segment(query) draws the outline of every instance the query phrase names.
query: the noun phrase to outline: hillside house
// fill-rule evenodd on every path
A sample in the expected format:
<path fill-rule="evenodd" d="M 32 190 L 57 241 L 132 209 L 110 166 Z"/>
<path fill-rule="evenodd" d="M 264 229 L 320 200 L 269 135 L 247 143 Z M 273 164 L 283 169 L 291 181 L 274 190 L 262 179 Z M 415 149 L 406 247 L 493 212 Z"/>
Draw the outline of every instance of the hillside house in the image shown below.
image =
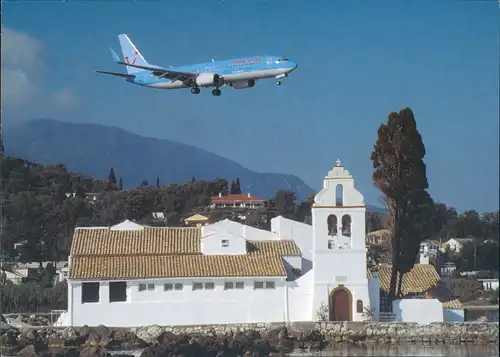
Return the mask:
<path fill-rule="evenodd" d="M 251 195 L 250 193 L 246 194 L 230 194 L 224 195 L 219 192 L 219 195 L 211 197 L 211 202 L 210 209 L 231 208 L 241 208 L 254 209 L 261 208 L 265 207 L 266 200 Z"/>
<path fill-rule="evenodd" d="M 431 264 L 435 267 L 437 271 L 440 271 L 440 249 L 441 245 L 439 241 L 432 240 L 428 240 L 420 243 L 420 251 L 418 263 L 423 264 Z"/>
<path fill-rule="evenodd" d="M 338 159 L 336 164 L 324 179 L 323 188 L 315 197 L 312 209 L 312 226 L 280 217 L 272 218 L 270 232 L 227 220 L 199 227 L 170 228 L 166 227 L 146 227 L 127 221 L 111 227 L 75 228 L 70 255 L 68 287 L 68 311 L 61 316 L 60 324 L 77 326 L 101 324 L 118 327 L 150 325 L 179 325 L 311 321 L 318 319 L 318 312 L 323 311 L 323 318 L 333 321 L 359 321 L 365 319 L 367 310 L 371 312 L 375 321 L 379 318 L 381 286 L 385 286 L 376 272 L 366 272 L 365 223 L 366 208 L 362 194 L 356 190 L 353 178 Z M 431 290 L 436 282 L 435 277 L 430 275 L 431 281 L 422 283 L 417 292 Z"/>
<path fill-rule="evenodd" d="M 488 291 L 493 291 L 498 289 L 499 287 L 499 280 L 498 278 L 495 278 L 491 279 L 478 279 L 478 282 L 482 284 L 482 286 L 483 290 Z"/>
<path fill-rule="evenodd" d="M 475 238 L 452 238 L 442 244 L 446 247 L 447 246 L 448 246 L 450 250 L 450 252 L 455 253 L 460 253 L 465 245 L 468 244 L 474 244 L 476 240 Z"/>
<path fill-rule="evenodd" d="M 376 245 L 385 245 L 389 243 L 389 231 L 385 229 L 381 229 L 381 230 L 374 231 L 367 233 L 366 238 L 366 242 L 367 246 Z"/>
<path fill-rule="evenodd" d="M 196 214 L 184 219 L 185 226 L 186 225 L 190 227 L 200 227 L 204 225 L 208 224 L 209 219 L 205 216 L 198 214 Z"/>

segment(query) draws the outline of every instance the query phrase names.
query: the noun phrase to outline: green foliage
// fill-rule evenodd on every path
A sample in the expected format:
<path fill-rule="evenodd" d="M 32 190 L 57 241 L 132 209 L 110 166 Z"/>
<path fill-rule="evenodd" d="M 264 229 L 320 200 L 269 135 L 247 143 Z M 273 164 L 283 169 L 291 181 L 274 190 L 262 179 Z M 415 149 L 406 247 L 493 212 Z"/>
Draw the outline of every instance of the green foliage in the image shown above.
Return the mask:
<path fill-rule="evenodd" d="M 0 285 L 0 303 L 2 313 L 19 313 L 42 312 L 49 312 L 52 310 L 67 310 L 67 282 L 62 282 L 51 288 L 47 288 L 38 283 L 10 284 Z"/>
<path fill-rule="evenodd" d="M 230 194 L 239 194 L 243 193 L 241 192 L 240 181 L 238 177 L 237 179 L 232 181 L 230 190 Z"/>
<path fill-rule="evenodd" d="M 394 112 L 389 114 L 387 124 L 383 124 L 379 127 L 377 140 L 371 156 L 374 170 L 373 181 L 381 191 L 388 210 L 388 222 L 391 235 L 392 257 L 393 269 L 389 293 L 392 296 L 399 295 L 401 287 L 396 288 L 397 274 L 399 274 L 401 283 L 403 274 L 413 269 L 420 246 L 420 242 L 430 234 L 432 228 L 430 221 L 433 203 L 427 190 L 428 186 L 426 175 L 426 167 L 423 161 L 425 154 L 425 148 L 420 134 L 417 129 L 415 118 L 411 109 L 405 108 L 398 113 Z"/>
<path fill-rule="evenodd" d="M 108 181 L 114 184 L 116 184 L 117 183 L 115 174 L 114 169 L 115 168 L 111 167 L 108 178 Z"/>

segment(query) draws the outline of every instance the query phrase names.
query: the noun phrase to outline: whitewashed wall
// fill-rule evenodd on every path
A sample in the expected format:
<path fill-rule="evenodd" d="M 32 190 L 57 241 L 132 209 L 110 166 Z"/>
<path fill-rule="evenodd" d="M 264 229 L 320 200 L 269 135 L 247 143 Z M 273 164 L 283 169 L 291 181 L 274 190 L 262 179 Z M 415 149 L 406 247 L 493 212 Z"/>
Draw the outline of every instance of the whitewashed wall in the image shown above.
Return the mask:
<path fill-rule="evenodd" d="M 406 322 L 413 322 L 421 324 L 429 324 L 435 322 L 444 322 L 444 316 L 442 303 L 436 299 L 402 299 L 393 301 L 393 313 L 395 314 L 397 321 Z"/>
<path fill-rule="evenodd" d="M 287 282 L 286 286 L 287 290 L 286 295 L 287 295 L 288 317 L 288 322 L 307 321 L 311 321 L 315 319 L 312 313 L 312 300 L 313 296 L 312 292 L 313 280 L 313 276 L 312 271 L 309 271 L 295 281 Z"/>
<path fill-rule="evenodd" d="M 219 235 L 225 233 L 236 237 L 240 237 L 244 238 L 248 240 L 277 240 L 280 238 L 271 232 L 264 230 L 259 229 L 226 219 L 227 220 L 220 221 L 213 224 L 207 225 L 202 227 L 202 237 L 213 234 Z"/>
<path fill-rule="evenodd" d="M 313 268 L 312 257 L 313 242 L 312 233 L 312 226 L 284 218 L 281 216 L 271 219 L 271 231 L 282 239 L 293 239 L 301 251 L 303 258 L 302 269 L 305 274 Z"/>
<path fill-rule="evenodd" d="M 226 281 L 245 281 L 245 286 L 243 290 L 224 290 L 224 279 L 177 279 L 141 281 L 141 283 L 156 283 L 155 291 L 138 291 L 138 282 L 129 282 L 127 288 L 127 301 L 109 303 L 109 287 L 108 283 L 100 282 L 100 303 L 81 303 L 81 283 L 72 281 L 69 286 L 70 294 L 72 299 L 69 310 L 69 324 L 76 326 L 101 324 L 113 327 L 131 327 L 155 324 L 166 325 L 218 324 L 239 323 L 274 322 L 285 321 L 286 316 L 285 293 L 285 281 L 274 278 L 267 279 L 263 278 L 258 281 L 269 281 L 275 279 L 276 289 L 253 290 L 253 280 L 234 278 Z M 215 282 L 215 290 L 208 290 L 192 291 L 192 282 Z M 183 291 L 163 291 L 163 286 L 165 282 L 183 283 Z"/>

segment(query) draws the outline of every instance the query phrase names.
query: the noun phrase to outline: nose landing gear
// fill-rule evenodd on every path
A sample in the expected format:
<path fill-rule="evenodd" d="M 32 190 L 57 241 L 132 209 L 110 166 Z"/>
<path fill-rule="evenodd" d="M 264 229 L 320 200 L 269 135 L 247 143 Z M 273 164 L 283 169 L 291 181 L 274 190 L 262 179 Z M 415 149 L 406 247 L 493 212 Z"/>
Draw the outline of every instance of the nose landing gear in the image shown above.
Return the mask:
<path fill-rule="evenodd" d="M 216 88 L 212 90 L 212 94 L 215 96 L 220 96 L 221 94 L 221 90 L 218 88 Z"/>

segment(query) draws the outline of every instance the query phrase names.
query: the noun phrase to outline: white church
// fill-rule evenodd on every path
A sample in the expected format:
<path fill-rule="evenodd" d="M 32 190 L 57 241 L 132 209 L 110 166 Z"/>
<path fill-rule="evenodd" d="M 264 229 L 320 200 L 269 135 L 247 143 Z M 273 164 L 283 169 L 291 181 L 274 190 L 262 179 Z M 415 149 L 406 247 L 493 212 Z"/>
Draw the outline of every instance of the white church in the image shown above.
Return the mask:
<path fill-rule="evenodd" d="M 365 219 L 366 209 L 363 196 L 355 187 L 353 178 L 338 159 L 336 164 L 324 179 L 323 189 L 316 195 L 312 210 L 312 226 L 280 217 L 273 218 L 271 231 L 262 230 L 227 220 L 199 227 L 172 228 L 166 227 L 147 227 L 128 221 L 109 227 L 76 228 L 69 257 L 68 310 L 61 318 L 61 323 L 69 326 L 102 325 L 118 327 L 131 327 L 156 324 L 161 325 L 189 325 L 330 320 L 335 321 L 365 321 L 368 310 L 374 321 L 380 320 L 382 274 L 367 271 L 365 240 Z M 443 315 L 463 316 L 463 309 L 451 298 L 441 304 L 440 321 Z M 420 298 L 431 299 L 426 291 L 437 285 L 430 282 L 427 287 L 417 288 Z"/>

